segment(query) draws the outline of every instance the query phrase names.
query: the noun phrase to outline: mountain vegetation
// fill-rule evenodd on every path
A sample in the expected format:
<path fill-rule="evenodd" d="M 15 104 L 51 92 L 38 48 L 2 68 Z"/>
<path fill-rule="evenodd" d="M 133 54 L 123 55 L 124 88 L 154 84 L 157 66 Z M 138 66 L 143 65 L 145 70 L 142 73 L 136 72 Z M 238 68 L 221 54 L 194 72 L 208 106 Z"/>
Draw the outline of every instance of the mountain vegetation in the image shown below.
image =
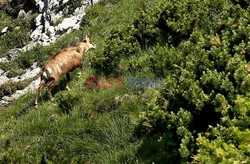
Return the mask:
<path fill-rule="evenodd" d="M 98 3 L 88 8 L 80 29 L 64 36 L 49 46 L 38 46 L 21 54 L 14 60 L 8 63 L 1 63 L 0 68 L 8 70 L 12 68 L 23 69 L 27 68 L 35 62 L 42 66 L 46 60 L 61 49 L 79 42 L 85 34 L 89 34 L 92 41 L 97 45 L 97 49 L 86 53 L 83 60 L 84 66 L 83 70 L 72 71 L 71 91 L 65 91 L 66 78 L 63 78 L 53 91 L 55 99 L 49 102 L 44 90 L 38 110 L 34 108 L 35 93 L 31 92 L 8 106 L 0 110 L 0 163 L 171 163 L 250 163 L 250 53 L 250 9 L 248 0 L 192 0 L 174 0 L 170 1 L 162 0 L 100 0 Z M 86 88 L 88 76 L 95 76 L 99 78 L 119 77 L 124 79 L 128 76 L 155 78 L 160 77 L 164 79 L 162 88 L 127 88 L 125 80 L 122 88 Z M 82 71 L 82 76 L 77 76 L 78 71 Z M 9 20 L 8 16 L 5 12 L 3 17 Z"/>

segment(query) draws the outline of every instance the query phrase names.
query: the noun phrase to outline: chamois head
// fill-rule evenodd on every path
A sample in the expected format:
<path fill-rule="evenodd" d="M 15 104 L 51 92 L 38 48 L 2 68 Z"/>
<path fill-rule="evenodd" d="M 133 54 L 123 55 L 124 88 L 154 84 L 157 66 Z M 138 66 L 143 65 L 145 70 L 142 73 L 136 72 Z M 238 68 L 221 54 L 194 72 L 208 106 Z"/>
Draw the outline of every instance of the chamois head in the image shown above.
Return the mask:
<path fill-rule="evenodd" d="M 84 40 L 82 40 L 84 41 L 80 43 L 80 46 L 85 48 L 85 52 L 89 50 L 90 49 L 95 49 L 96 47 L 96 45 L 92 42 L 91 42 L 89 37 L 86 35 Z"/>

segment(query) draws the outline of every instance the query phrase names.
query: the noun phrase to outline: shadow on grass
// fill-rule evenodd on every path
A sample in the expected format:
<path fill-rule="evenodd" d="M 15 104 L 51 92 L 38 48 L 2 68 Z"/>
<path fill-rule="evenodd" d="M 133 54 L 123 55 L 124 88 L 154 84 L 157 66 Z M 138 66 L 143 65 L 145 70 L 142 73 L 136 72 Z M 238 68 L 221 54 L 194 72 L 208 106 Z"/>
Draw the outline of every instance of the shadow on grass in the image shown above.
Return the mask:
<path fill-rule="evenodd" d="M 140 146 L 137 150 L 137 156 L 141 163 L 151 163 L 168 164 L 172 164 L 181 163 L 180 159 L 181 159 L 179 154 L 178 147 L 178 143 L 176 142 L 176 138 L 175 133 L 168 131 L 163 131 L 164 127 L 158 127 L 158 128 L 154 130 L 154 132 L 147 133 L 141 129 L 145 129 L 145 127 L 143 128 L 141 124 L 139 124 L 136 128 L 134 132 L 134 137 L 135 135 L 138 139 L 142 140 L 142 144 Z"/>

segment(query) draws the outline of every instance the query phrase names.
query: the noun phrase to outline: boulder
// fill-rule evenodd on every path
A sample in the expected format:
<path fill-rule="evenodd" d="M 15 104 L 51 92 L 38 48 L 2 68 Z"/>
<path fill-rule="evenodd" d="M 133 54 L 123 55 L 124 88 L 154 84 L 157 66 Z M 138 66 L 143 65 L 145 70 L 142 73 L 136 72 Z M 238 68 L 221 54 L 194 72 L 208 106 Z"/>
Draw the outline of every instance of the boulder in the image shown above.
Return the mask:
<path fill-rule="evenodd" d="M 73 16 L 73 18 L 66 18 L 58 25 L 57 30 L 61 31 L 65 31 L 70 28 L 73 28 L 77 22 L 77 18 L 76 20 Z"/>

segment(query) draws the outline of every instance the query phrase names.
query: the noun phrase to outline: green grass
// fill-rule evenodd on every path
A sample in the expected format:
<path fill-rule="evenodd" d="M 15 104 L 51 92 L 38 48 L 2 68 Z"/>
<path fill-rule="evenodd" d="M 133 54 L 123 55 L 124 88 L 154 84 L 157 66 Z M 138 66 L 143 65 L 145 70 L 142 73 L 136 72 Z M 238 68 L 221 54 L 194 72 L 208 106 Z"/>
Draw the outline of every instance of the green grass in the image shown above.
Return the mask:
<path fill-rule="evenodd" d="M 1 110 L 0 115 L 1 122 L 0 129 L 0 162 L 35 162 L 44 161 L 79 162 L 102 163 L 124 163 L 126 162 L 135 163 L 138 159 L 136 155 L 138 150 L 142 143 L 142 139 L 137 138 L 136 128 L 138 124 L 138 112 L 145 108 L 146 102 L 151 98 L 150 93 L 142 95 L 132 89 L 122 88 L 98 89 L 86 89 L 86 76 L 93 75 L 91 71 L 84 71 L 79 80 L 74 73 L 71 85 L 72 90 L 68 91 L 61 90 L 55 93 L 55 100 L 51 102 L 47 101 L 44 95 L 37 110 L 33 106 L 35 95 L 34 93 L 30 93 L 22 98 L 17 100 L 8 107 Z M 60 88 L 57 85 L 56 89 Z M 123 96 L 126 94 L 130 96 Z"/>
<path fill-rule="evenodd" d="M 228 121 L 234 114 L 234 104 L 225 110 L 226 99 L 222 94 L 224 89 L 217 95 L 213 105 L 206 105 L 216 91 L 219 86 L 225 87 L 226 92 L 229 87 L 224 85 L 221 70 L 216 74 L 216 70 L 221 64 L 220 59 L 225 59 L 241 46 L 245 47 L 246 54 L 240 56 L 236 54 L 225 67 L 229 70 L 230 79 L 235 79 L 232 83 L 242 84 L 239 89 L 243 91 L 250 87 L 244 65 L 236 69 L 237 64 L 246 65 L 245 61 L 239 62 L 245 55 L 247 60 L 249 44 L 229 47 L 224 37 L 220 38 L 227 51 L 222 51 L 222 46 L 211 45 L 211 38 L 224 34 L 238 43 L 238 36 L 220 31 L 224 26 L 217 29 L 219 34 L 210 29 L 217 28 L 216 22 L 206 16 L 201 23 L 202 14 L 206 13 L 217 21 L 218 15 L 216 5 L 222 6 L 225 14 L 231 19 L 229 9 L 224 11 L 224 2 L 218 0 L 219 4 L 208 1 L 203 3 L 211 4 L 211 9 L 205 10 L 201 9 L 195 10 L 195 4 L 202 6 L 203 2 L 194 1 L 194 3 L 184 0 L 177 3 L 154 0 L 102 0 L 97 4 L 88 8 L 80 29 L 64 36 L 49 46 L 38 46 L 28 51 L 22 53 L 12 62 L 0 64 L 0 68 L 6 70 L 13 69 L 12 74 L 21 73 L 15 70 L 28 68 L 36 61 L 40 67 L 48 59 L 63 48 L 73 45 L 81 40 L 86 34 L 90 34 L 90 38 L 97 46 L 97 50 L 92 50 L 84 54 L 83 63 L 84 63 L 83 74 L 77 79 L 77 70 L 71 73 L 72 79 L 70 84 L 71 90 L 65 91 L 66 80 L 64 76 L 53 89 L 54 100 L 49 102 L 44 88 L 37 110 L 34 108 L 35 92 L 30 93 L 15 101 L 11 105 L 0 110 L 0 163 L 153 163 L 179 163 L 193 160 L 199 163 L 208 157 L 218 157 L 218 151 L 224 150 L 224 142 L 215 149 L 209 142 L 217 142 L 218 133 L 229 143 L 236 142 L 245 146 L 245 139 L 243 144 L 237 140 L 238 133 L 233 133 L 228 129 L 223 127 L 229 126 L 234 132 L 233 122 L 243 129 L 248 126 L 248 114 L 249 98 L 238 99 L 239 110 L 232 122 Z M 134 89 L 126 88 L 126 81 L 123 88 L 96 89 L 87 89 L 86 76 L 97 76 L 102 78 L 119 77 L 124 79 L 128 76 L 145 77 L 165 76 L 164 89 Z M 205 91 L 212 90 L 212 96 L 204 96 L 205 92 L 197 87 L 203 77 Z M 238 29 L 240 35 L 245 36 L 247 28 L 243 28 L 247 23 L 246 19 L 242 19 L 243 23 Z M 217 106 L 221 106 L 223 114 L 228 114 L 219 121 L 216 114 L 213 110 L 221 110 Z M 206 116 L 218 125 L 212 129 L 211 123 L 204 125 L 199 123 L 207 120 Z M 104 71 L 109 70 L 109 66 L 115 66 L 111 72 L 108 77 Z M 215 88 L 210 83 L 214 77 L 218 78 Z M 248 12 L 238 10 L 239 4 L 231 8 L 237 10 L 243 15 Z M 205 113 L 199 114 L 202 110 L 201 100 L 204 99 Z M 192 17 L 191 10 L 198 11 L 197 17 Z M 204 133 L 195 129 L 200 126 L 204 126 Z M 246 146 L 244 152 L 246 156 L 250 156 Z M 232 28 L 230 21 L 224 28 Z M 195 29 L 191 27 L 197 23 L 199 28 Z M 191 23 L 190 19 L 195 19 L 195 24 Z M 239 133 L 247 136 L 249 130 L 245 133 Z M 212 148 L 214 155 L 209 154 Z M 203 23 L 211 23 L 211 27 Z M 100 66 L 101 73 L 96 68 Z M 187 149 L 192 147 L 192 153 Z M 237 117 L 243 118 L 238 122 Z M 199 148 L 198 143 L 204 146 Z M 139 43 L 129 44 L 134 41 Z M 98 61 L 104 63 L 99 65 Z M 231 134 L 237 136 L 232 138 Z M 108 61 L 106 66 L 104 61 Z M 93 66 L 93 61 L 97 66 Z M 194 115 L 189 114 L 194 111 Z M 192 120 L 194 124 L 189 124 Z M 232 146 L 230 150 L 235 150 Z M 219 159 L 224 157 L 219 155 Z M 209 71 L 210 66 L 213 70 Z M 133 51 L 129 51 L 132 47 Z"/>
<path fill-rule="evenodd" d="M 102 52 L 105 43 L 105 39 L 110 33 L 113 28 L 131 23 L 136 15 L 142 1 L 122 0 L 118 1 L 108 0 L 99 3 L 88 9 L 87 14 L 83 23 L 83 29 L 66 35 L 53 44 L 45 47 L 39 46 L 26 52 L 21 53 L 17 59 L 8 63 L 0 64 L 0 68 L 6 70 L 14 68 L 13 72 L 19 68 L 26 68 L 30 66 L 36 61 L 41 67 L 45 61 L 56 53 L 61 49 L 74 44 L 80 40 L 86 34 L 90 34 L 91 40 L 97 44 L 97 50 L 88 52 L 84 58 L 84 71 L 80 78 L 77 78 L 78 69 L 72 73 L 72 80 L 70 84 L 71 91 L 64 91 L 66 80 L 64 76 L 59 83 L 52 90 L 55 99 L 50 103 L 43 89 L 38 109 L 34 108 L 35 93 L 29 93 L 23 97 L 15 101 L 9 106 L 0 110 L 0 163 L 18 162 L 25 163 L 56 162 L 61 163 L 74 163 L 78 162 L 91 163 L 135 163 L 141 161 L 138 152 L 145 139 L 139 135 L 138 127 L 139 113 L 145 109 L 150 99 L 152 99 L 154 90 L 130 89 L 126 88 L 124 83 L 124 88 L 96 89 L 87 89 L 86 77 L 95 75 L 95 71 L 90 68 L 90 63 L 89 56 L 95 56 Z M 120 69 L 127 70 L 126 60 Z M 125 80 L 125 75 L 117 75 L 113 77 L 123 77 Z M 107 78 L 105 76 L 99 75 L 99 77 Z M 147 75 L 152 75 L 149 71 Z"/>
<path fill-rule="evenodd" d="M 16 48 L 21 48 L 27 44 L 30 41 L 29 34 L 31 30 L 31 26 L 30 25 L 34 18 L 35 18 L 36 14 L 31 15 L 29 18 L 20 19 L 18 18 L 14 18 L 7 14 L 6 13 L 5 11 L 0 9 L 0 16 L 1 20 L 0 29 L 1 32 L 3 28 L 8 27 L 8 32 L 3 35 L 0 35 L 0 57 L 4 57 L 8 51 L 9 49 Z"/>

